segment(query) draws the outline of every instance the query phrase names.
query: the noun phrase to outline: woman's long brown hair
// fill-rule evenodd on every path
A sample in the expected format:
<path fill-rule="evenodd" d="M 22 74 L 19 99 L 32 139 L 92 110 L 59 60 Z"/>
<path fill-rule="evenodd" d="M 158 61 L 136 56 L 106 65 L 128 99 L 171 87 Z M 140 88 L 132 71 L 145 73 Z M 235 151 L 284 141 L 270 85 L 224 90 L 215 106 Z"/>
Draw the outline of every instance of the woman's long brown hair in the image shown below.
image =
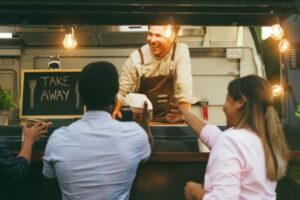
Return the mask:
<path fill-rule="evenodd" d="M 288 150 L 283 130 L 277 113 L 272 104 L 272 92 L 271 85 L 266 80 L 255 75 L 250 75 L 231 81 L 228 87 L 228 94 L 235 100 L 243 100 L 245 103 L 241 110 L 241 117 L 238 124 L 233 128 L 241 128 L 248 127 L 260 137 L 264 149 L 267 177 L 269 180 L 274 181 L 278 180 L 284 176 L 286 170 L 288 158 Z"/>

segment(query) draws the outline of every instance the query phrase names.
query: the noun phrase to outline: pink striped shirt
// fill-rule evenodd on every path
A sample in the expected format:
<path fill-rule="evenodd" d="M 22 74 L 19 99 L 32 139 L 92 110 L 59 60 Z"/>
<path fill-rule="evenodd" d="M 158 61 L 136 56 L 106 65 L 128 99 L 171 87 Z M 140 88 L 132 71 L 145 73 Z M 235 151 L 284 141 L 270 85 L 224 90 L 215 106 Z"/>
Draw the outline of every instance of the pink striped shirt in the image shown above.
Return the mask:
<path fill-rule="evenodd" d="M 268 180 L 266 176 L 264 153 L 260 139 L 256 134 L 245 129 L 229 129 L 223 132 L 216 126 L 210 125 L 206 125 L 201 132 L 201 139 L 211 150 L 211 151 L 205 175 L 205 181 L 204 186 L 206 193 L 203 200 L 276 200 L 276 193 L 275 191 L 277 183 Z"/>

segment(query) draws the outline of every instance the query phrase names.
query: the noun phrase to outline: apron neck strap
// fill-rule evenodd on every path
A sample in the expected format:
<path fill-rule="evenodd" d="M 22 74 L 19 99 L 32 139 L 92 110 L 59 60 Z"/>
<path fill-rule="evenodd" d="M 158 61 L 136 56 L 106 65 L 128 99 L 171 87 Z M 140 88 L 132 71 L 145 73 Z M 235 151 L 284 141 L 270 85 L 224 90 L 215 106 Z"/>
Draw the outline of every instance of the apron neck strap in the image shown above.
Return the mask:
<path fill-rule="evenodd" d="M 175 68 L 175 60 L 174 62 L 176 47 L 176 43 L 173 44 L 173 49 L 170 62 L 169 66 L 169 70 L 170 72 L 169 74 L 171 77 Z"/>
<path fill-rule="evenodd" d="M 144 58 L 141 48 L 138 49 L 138 50 L 140 57 L 141 61 L 141 65 L 144 65 Z"/>
<path fill-rule="evenodd" d="M 171 61 L 174 61 L 175 56 L 176 44 L 175 42 L 173 45 L 173 51 L 171 57 Z"/>

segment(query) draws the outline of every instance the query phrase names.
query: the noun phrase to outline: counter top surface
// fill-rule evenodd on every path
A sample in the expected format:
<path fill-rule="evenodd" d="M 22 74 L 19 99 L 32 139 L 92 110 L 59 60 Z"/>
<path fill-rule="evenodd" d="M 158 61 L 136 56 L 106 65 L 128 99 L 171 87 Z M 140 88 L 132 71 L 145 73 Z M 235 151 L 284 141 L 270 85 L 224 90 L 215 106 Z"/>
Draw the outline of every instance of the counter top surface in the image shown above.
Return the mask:
<path fill-rule="evenodd" d="M 209 152 L 199 152 L 197 139 L 192 132 L 192 130 L 184 124 L 169 124 L 153 123 L 151 127 L 155 140 L 154 147 L 151 157 L 149 159 L 150 162 L 207 162 L 209 156 Z M 22 131 L 21 126 L 0 126 L 0 136 L 2 140 L 4 140 L 10 149 L 15 152 L 19 151 L 21 146 L 21 135 Z M 38 161 L 42 160 L 44 150 L 48 139 L 51 134 L 57 127 L 50 127 L 49 133 L 46 137 L 42 138 L 36 142 L 33 150 L 32 161 Z M 290 152 L 290 161 L 300 157 L 300 151 L 296 150 Z"/>

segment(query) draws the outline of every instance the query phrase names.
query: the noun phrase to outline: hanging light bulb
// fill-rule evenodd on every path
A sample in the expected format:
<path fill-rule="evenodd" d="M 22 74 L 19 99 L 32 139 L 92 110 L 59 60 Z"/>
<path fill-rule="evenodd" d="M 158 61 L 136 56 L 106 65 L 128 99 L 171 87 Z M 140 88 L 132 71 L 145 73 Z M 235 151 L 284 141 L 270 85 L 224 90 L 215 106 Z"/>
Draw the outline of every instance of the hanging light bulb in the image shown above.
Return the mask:
<path fill-rule="evenodd" d="M 273 85 L 272 88 L 272 93 L 273 97 L 276 97 L 282 94 L 283 92 L 283 87 L 280 85 Z"/>
<path fill-rule="evenodd" d="M 281 40 L 279 39 L 283 38 L 284 34 L 284 30 L 282 28 L 279 24 L 276 24 L 272 26 L 271 35 L 272 39 L 277 40 Z"/>
<path fill-rule="evenodd" d="M 171 38 L 173 33 L 173 28 L 170 24 L 168 25 L 167 26 L 164 34 L 166 38 Z"/>
<path fill-rule="evenodd" d="M 272 28 L 271 26 L 263 26 L 261 30 L 261 36 L 262 40 L 265 40 L 269 38 L 270 36 L 271 38 L 271 34 Z"/>
<path fill-rule="evenodd" d="M 288 40 L 284 38 L 284 39 L 281 40 L 279 44 L 279 50 L 282 54 L 283 53 L 287 52 L 290 48 L 290 44 Z"/>
<path fill-rule="evenodd" d="M 68 27 L 66 31 L 65 37 L 63 41 L 63 44 L 66 49 L 74 49 L 77 45 L 77 43 L 74 32 L 74 28 L 72 27 Z"/>

